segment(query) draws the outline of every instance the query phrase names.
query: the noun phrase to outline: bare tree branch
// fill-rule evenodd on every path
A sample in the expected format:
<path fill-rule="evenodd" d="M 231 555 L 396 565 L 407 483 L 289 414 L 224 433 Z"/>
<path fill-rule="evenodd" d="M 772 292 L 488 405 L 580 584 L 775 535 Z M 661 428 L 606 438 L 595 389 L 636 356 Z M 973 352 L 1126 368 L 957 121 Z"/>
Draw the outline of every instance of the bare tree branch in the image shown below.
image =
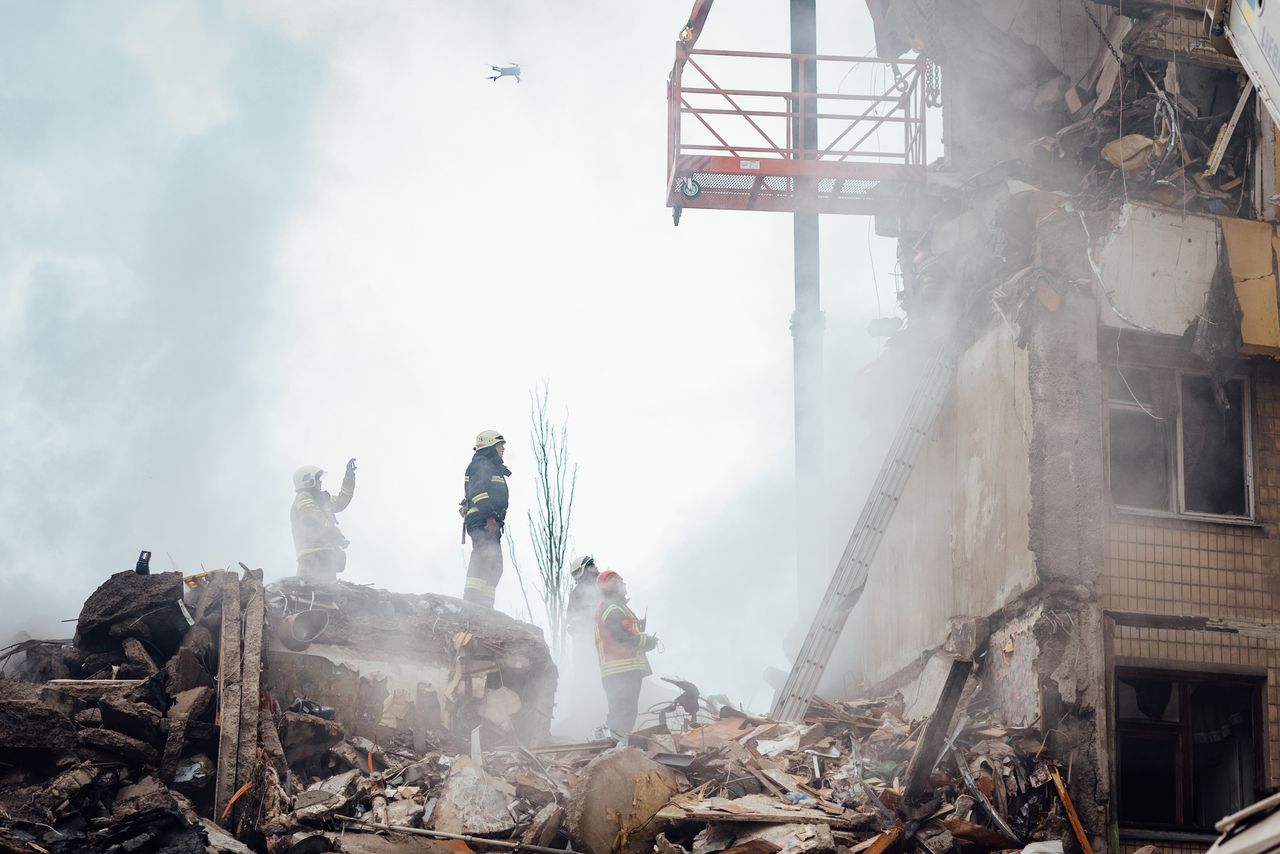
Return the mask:
<path fill-rule="evenodd" d="M 531 411 L 531 441 L 536 468 L 535 509 L 528 512 L 529 531 L 541 583 L 538 593 L 543 602 L 550 631 L 553 654 L 558 660 L 567 643 L 567 609 L 571 580 L 566 572 L 567 554 L 576 488 L 577 466 L 569 464 L 567 416 L 559 426 L 552 423 L 548 415 L 549 383 L 544 381 L 541 388 L 530 391 Z"/>

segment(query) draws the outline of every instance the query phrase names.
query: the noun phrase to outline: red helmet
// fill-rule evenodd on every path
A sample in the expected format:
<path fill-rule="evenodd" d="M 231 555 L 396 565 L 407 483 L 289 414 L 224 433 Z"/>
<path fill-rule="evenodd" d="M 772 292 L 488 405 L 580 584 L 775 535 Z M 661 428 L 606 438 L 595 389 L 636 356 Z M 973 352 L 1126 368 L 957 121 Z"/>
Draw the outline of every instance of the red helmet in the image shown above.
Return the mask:
<path fill-rule="evenodd" d="M 615 571 L 611 570 L 606 570 L 601 572 L 597 579 L 597 586 L 603 591 L 610 591 L 615 585 L 615 584 L 622 581 L 621 575 Z"/>

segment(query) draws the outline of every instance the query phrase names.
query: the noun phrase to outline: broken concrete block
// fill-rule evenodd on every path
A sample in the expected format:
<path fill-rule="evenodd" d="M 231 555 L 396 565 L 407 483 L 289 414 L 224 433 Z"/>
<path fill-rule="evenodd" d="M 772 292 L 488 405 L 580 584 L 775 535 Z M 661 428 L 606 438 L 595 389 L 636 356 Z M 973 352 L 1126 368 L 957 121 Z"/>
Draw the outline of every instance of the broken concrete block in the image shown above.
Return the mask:
<path fill-rule="evenodd" d="M 71 723 L 64 715 L 35 700 L 0 700 L 0 749 L 65 749 L 74 745 L 75 733 Z"/>
<path fill-rule="evenodd" d="M 196 624 L 188 629 L 176 653 L 164 664 L 170 692 L 176 693 L 196 687 L 211 687 L 215 684 L 211 673 L 216 656 L 211 633 L 204 625 Z"/>
<path fill-rule="evenodd" d="M 480 705 L 480 713 L 482 718 L 503 732 L 509 732 L 512 726 L 512 721 L 519 713 L 522 707 L 522 702 L 518 694 L 505 686 L 486 693 Z"/>
<path fill-rule="evenodd" d="M 986 617 L 956 616 L 948 620 L 947 631 L 944 647 L 945 651 L 959 659 L 972 661 L 980 650 L 985 646 L 990 633 L 989 622 Z"/>
<path fill-rule="evenodd" d="M 521 842 L 525 844 L 548 847 L 563 824 L 565 813 L 564 808 L 555 803 L 549 803 L 536 813 L 529 826 L 521 836 Z"/>
<path fill-rule="evenodd" d="M 596 757 L 583 770 L 571 788 L 567 814 L 569 832 L 586 854 L 612 854 L 615 839 L 625 840 L 625 850 L 642 854 L 651 850 L 658 829 L 651 820 L 678 790 L 672 771 L 650 759 L 640 750 L 628 747 L 611 750 Z"/>
<path fill-rule="evenodd" d="M 105 697 L 99 704 L 103 727 L 110 729 L 152 744 L 158 740 L 160 729 L 161 716 L 156 710 L 149 706 L 138 703 L 134 703 L 119 697 Z"/>
<path fill-rule="evenodd" d="M 176 802 L 166 787 L 155 776 L 146 776 L 136 783 L 122 787 L 117 793 L 112 812 L 113 819 L 118 819 L 131 814 L 151 810 L 168 810 L 177 808 Z"/>
<path fill-rule="evenodd" d="M 126 637 L 138 637 L 148 640 L 167 657 L 176 648 L 189 625 L 178 605 L 183 595 L 182 573 L 169 572 L 143 576 L 129 570 L 112 575 L 85 601 L 77 623 L 76 645 L 82 649 L 93 651 L 106 651 L 116 646 L 114 641 Z"/>
<path fill-rule="evenodd" d="M 281 743 L 289 765 L 302 764 L 315 757 L 321 755 L 342 741 L 345 734 L 341 724 L 312 715 L 294 712 L 284 712 L 280 736 Z"/>
<path fill-rule="evenodd" d="M 135 637 L 127 637 L 123 639 L 122 646 L 125 656 L 125 661 L 120 667 L 117 675 L 121 678 L 147 679 L 159 671 L 159 667 L 153 659 L 140 640 Z"/>
<path fill-rule="evenodd" d="M 420 820 L 423 814 L 424 805 L 414 800 L 399 800 L 388 803 L 386 810 L 387 823 L 392 826 L 409 827 L 420 827 Z"/>
<path fill-rule="evenodd" d="M 157 750 L 149 744 L 110 729 L 101 728 L 82 730 L 76 733 L 76 740 L 82 748 L 107 754 L 120 758 L 133 765 L 154 764 L 158 758 Z"/>
<path fill-rule="evenodd" d="M 504 791 L 506 784 L 486 774 L 484 770 L 469 759 L 459 758 L 455 763 L 439 794 L 439 802 L 433 818 L 433 829 L 456 834 L 475 835 L 509 834 L 516 826 L 508 808 L 511 793 Z"/>
<path fill-rule="evenodd" d="M 180 717 L 186 717 L 198 720 L 206 720 L 211 718 L 216 694 L 211 687 L 197 687 L 179 692 L 174 698 L 173 703 L 166 713 L 166 717 L 173 719 Z"/>
<path fill-rule="evenodd" d="M 253 850 L 226 833 L 226 831 L 209 819 L 205 818 L 200 820 L 210 843 L 208 850 L 214 854 L 254 854 Z"/>
<path fill-rule="evenodd" d="M 88 709 L 83 709 L 73 715 L 73 720 L 78 727 L 98 727 L 102 725 L 102 715 L 100 709 L 96 708 L 90 708 Z"/>
<path fill-rule="evenodd" d="M 84 762 L 62 773 L 47 784 L 41 799 L 50 809 L 56 809 L 66 801 L 74 797 L 93 782 L 98 770 L 92 763 Z"/>

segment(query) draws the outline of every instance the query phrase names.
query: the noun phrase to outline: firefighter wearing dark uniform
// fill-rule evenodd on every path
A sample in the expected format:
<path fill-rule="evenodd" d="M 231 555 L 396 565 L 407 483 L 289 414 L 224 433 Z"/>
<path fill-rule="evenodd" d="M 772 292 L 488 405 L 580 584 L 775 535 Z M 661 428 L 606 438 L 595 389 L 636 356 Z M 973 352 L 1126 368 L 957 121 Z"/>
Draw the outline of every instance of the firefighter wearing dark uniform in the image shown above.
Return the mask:
<path fill-rule="evenodd" d="M 340 492 L 336 499 L 322 489 L 321 480 L 326 472 L 314 466 L 303 466 L 295 472 L 293 479 L 296 494 L 291 510 L 291 522 L 300 579 L 314 583 L 331 584 L 336 582 L 338 573 L 344 571 L 346 563 L 345 549 L 350 544 L 338 528 L 335 514 L 346 509 L 354 495 L 356 462 L 352 458 L 347 465 Z"/>
<path fill-rule="evenodd" d="M 464 498 L 460 505 L 466 533 L 471 537 L 473 548 L 471 553 L 463 596 L 463 600 L 492 608 L 496 597 L 496 589 L 503 572 L 503 560 L 500 542 L 508 506 L 509 493 L 506 479 L 512 472 L 501 462 L 505 451 L 505 439 L 497 431 L 488 430 L 478 434 L 474 455 L 464 476 Z"/>
<path fill-rule="evenodd" d="M 599 575 L 597 582 L 602 598 L 596 610 L 595 636 L 602 681 L 608 704 L 606 726 L 617 738 L 624 739 L 632 732 L 638 713 L 639 696 L 644 677 L 652 673 L 645 653 L 658 645 L 657 637 L 645 633 L 642 622 L 627 605 L 627 588 L 620 575 L 612 570 L 607 570 Z"/>

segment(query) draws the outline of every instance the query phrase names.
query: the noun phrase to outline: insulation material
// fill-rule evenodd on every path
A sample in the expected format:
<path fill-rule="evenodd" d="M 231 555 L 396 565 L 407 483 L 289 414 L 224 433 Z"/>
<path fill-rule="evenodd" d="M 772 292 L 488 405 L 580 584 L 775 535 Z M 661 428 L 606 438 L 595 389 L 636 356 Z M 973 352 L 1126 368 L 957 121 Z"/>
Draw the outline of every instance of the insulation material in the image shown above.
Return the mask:
<path fill-rule="evenodd" d="M 1104 285 L 1111 295 L 1110 303 L 1135 323 L 1150 331 L 1175 336 L 1183 335 L 1201 314 L 1217 264 L 1217 223 L 1213 217 L 1198 216 L 1141 205 L 1127 205 L 1122 210 L 1118 221 L 1112 232 L 1094 235 L 1101 246 L 1095 249 Z M 1102 320 L 1108 326 L 1126 329 L 1129 325 L 1101 299 L 1103 303 Z"/>
<path fill-rule="evenodd" d="M 1274 247 L 1277 241 L 1269 223 L 1223 217 L 1221 221 L 1237 297 L 1242 312 L 1241 323 L 1242 351 L 1248 353 L 1280 354 L 1280 311 L 1277 304 L 1277 284 L 1274 265 Z"/>

